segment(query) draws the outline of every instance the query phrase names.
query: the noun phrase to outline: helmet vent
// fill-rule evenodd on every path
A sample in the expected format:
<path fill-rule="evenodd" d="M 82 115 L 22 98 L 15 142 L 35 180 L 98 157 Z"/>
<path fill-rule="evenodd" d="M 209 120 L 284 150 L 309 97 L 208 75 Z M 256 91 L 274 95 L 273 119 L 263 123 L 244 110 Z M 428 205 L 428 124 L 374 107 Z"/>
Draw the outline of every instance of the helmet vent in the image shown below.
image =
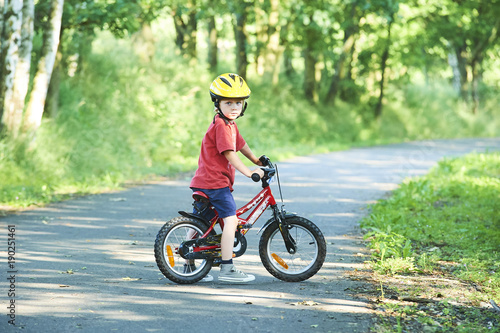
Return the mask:
<path fill-rule="evenodd" d="M 228 85 L 228 86 L 232 88 L 232 86 L 230 82 L 225 78 L 224 77 L 220 77 L 221 81 Z"/>

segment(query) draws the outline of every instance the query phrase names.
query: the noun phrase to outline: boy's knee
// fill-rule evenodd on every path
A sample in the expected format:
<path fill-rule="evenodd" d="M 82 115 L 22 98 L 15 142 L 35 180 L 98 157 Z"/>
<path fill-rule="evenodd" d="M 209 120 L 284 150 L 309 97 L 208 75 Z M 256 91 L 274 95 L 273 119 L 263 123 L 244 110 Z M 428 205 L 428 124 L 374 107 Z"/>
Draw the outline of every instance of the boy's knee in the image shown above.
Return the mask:
<path fill-rule="evenodd" d="M 234 216 L 228 216 L 230 217 L 223 218 L 223 220 L 225 224 L 236 224 L 238 223 L 238 219 L 236 215 L 232 215 Z"/>

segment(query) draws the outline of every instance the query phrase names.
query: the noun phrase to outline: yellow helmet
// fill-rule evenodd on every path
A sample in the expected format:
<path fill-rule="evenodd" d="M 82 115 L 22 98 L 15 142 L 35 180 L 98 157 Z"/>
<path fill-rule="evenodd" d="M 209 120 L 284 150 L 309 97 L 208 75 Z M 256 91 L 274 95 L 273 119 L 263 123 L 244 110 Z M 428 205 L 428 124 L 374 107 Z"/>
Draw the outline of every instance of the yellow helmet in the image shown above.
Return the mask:
<path fill-rule="evenodd" d="M 222 99 L 235 98 L 247 99 L 250 95 L 251 92 L 250 89 L 243 78 L 237 74 L 230 73 L 226 73 L 218 76 L 212 83 L 210 87 L 210 93 L 213 102 L 217 102 Z"/>

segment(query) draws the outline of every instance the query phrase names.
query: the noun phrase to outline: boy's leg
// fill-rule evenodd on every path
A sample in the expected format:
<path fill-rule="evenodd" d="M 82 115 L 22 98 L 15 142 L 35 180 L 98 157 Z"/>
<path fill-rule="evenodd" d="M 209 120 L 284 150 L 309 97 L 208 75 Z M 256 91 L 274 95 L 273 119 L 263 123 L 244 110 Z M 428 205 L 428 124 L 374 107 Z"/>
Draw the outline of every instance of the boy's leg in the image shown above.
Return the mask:
<path fill-rule="evenodd" d="M 235 215 L 223 218 L 224 224 L 224 229 L 222 234 L 221 243 L 221 257 L 223 261 L 231 260 L 232 259 L 234 244 L 235 234 L 237 227 L 238 223 L 238 219 Z"/>
<path fill-rule="evenodd" d="M 221 272 L 219 276 L 219 281 L 238 283 L 243 283 L 252 281 L 256 278 L 252 275 L 248 275 L 236 269 L 232 263 L 224 263 L 225 262 L 230 261 L 232 262 L 232 258 L 234 245 L 235 233 L 237 228 L 238 222 L 238 218 L 235 215 L 224 218 L 224 229 L 222 234 L 221 243 L 221 256 L 223 263 L 221 265 Z"/>

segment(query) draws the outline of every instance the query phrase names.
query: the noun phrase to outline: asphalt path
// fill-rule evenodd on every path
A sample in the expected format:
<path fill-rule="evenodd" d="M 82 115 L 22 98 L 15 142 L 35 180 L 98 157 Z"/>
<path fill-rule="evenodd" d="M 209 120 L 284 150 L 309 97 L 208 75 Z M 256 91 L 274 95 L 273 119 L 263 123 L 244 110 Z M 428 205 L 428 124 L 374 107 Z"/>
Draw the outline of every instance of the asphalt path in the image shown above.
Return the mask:
<path fill-rule="evenodd" d="M 191 192 L 188 187 L 190 178 L 164 181 L 155 184 L 139 185 L 120 192 L 88 196 L 26 211 L 0 218 L 1 228 L 0 332 L 294 332 L 367 332 L 372 324 L 373 314 L 368 303 L 349 292 L 362 286 L 362 282 L 348 279 L 344 273 L 363 268 L 363 262 L 368 258 L 358 226 L 358 221 L 369 213 L 367 205 L 387 196 L 405 177 L 423 175 L 443 156 L 459 156 L 472 151 L 500 150 L 500 138 L 427 141 L 354 149 L 326 154 L 295 158 L 278 163 L 285 208 L 314 221 L 324 233 L 328 246 L 328 252 L 324 266 L 317 275 L 302 283 L 288 283 L 275 279 L 261 265 L 258 253 L 259 227 L 269 217 L 267 212 L 247 234 L 249 247 L 246 254 L 234 261 L 239 269 L 257 276 L 256 280 L 248 285 L 226 285 L 217 282 L 218 268 L 213 268 L 214 282 L 184 286 L 172 283 L 161 274 L 154 261 L 153 246 L 157 232 L 166 221 L 178 215 L 177 210 L 191 210 Z M 259 190 L 259 184 L 237 175 L 234 195 L 239 206 L 251 199 Z M 12 267 L 8 267 L 7 250 L 8 226 L 15 226 L 15 261 Z M 8 324 L 12 311 L 15 317 L 15 326 Z M 276 182 L 272 185 L 275 196 L 279 198 Z"/>

